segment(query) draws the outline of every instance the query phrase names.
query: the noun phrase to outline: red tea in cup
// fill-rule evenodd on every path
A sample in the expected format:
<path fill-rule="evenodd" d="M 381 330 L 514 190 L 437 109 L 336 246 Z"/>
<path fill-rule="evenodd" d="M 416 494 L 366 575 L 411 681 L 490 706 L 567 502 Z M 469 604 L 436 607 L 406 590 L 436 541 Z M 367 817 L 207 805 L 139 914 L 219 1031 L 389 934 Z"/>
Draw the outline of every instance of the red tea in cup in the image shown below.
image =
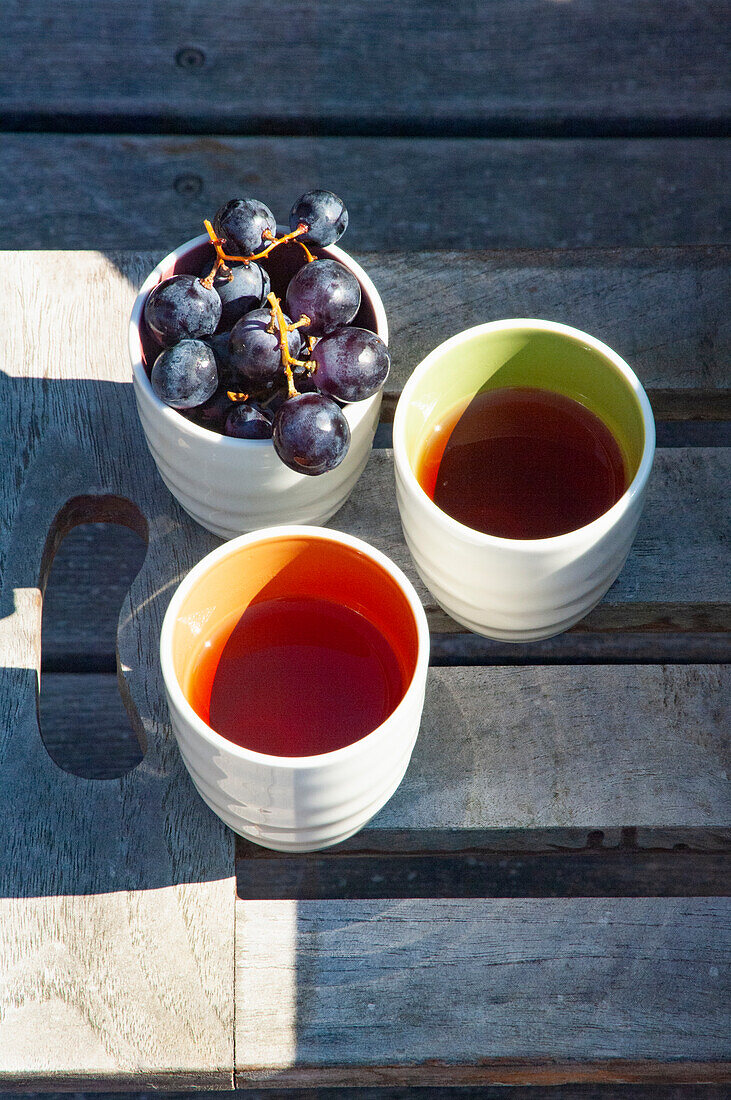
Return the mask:
<path fill-rule="evenodd" d="M 191 613 L 197 642 L 182 661 L 181 684 L 192 708 L 211 729 L 235 744 L 255 752 L 282 757 L 310 757 L 332 752 L 360 740 L 383 724 L 400 704 L 414 675 L 418 641 L 413 615 L 399 586 L 377 563 L 355 550 L 323 538 L 291 536 L 253 545 L 242 552 L 238 571 L 234 559 L 214 570 L 201 583 L 198 610 Z"/>
<path fill-rule="evenodd" d="M 628 482 L 620 446 L 602 420 L 578 401 L 560 394 L 533 387 L 513 386 L 482 391 L 440 419 L 430 434 L 420 456 L 417 477 L 423 489 L 441 510 L 464 525 L 483 533 L 508 539 L 540 539 L 560 535 L 586 526 L 610 509 L 622 497 Z"/>
<path fill-rule="evenodd" d="M 362 614 L 332 600 L 304 595 L 259 601 L 247 607 L 230 633 L 226 629 L 203 649 L 194 681 L 199 716 L 222 736 L 253 751 L 289 757 L 318 755 L 344 747 L 379 727 L 399 704 L 406 687 L 397 657 L 383 634 Z"/>

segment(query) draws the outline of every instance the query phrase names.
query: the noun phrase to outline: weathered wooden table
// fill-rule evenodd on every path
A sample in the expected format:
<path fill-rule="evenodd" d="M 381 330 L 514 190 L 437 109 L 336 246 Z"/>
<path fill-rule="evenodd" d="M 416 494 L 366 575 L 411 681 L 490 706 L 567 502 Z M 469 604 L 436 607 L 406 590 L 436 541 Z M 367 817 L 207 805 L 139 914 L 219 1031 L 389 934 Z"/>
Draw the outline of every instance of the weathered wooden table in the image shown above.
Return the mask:
<path fill-rule="evenodd" d="M 418 1083 L 446 1087 L 446 1083 L 531 1082 L 531 1100 L 554 1097 L 553 1082 L 576 1081 L 582 1100 L 614 1099 L 612 1081 L 629 1081 L 631 1100 L 659 1100 L 656 1083 L 728 1080 L 728 824 L 729 433 L 727 200 L 729 169 L 726 8 L 720 0 L 367 0 L 275 0 L 264 6 L 240 0 L 13 0 L 3 8 L 0 47 L 0 248 L 72 250 L 3 255 L 0 336 L 0 773 L 3 839 L 0 861 L 0 1087 L 98 1089 Z M 155 657 L 160 616 L 179 577 L 216 542 L 183 516 L 157 478 L 135 418 L 123 328 L 137 285 L 162 252 L 195 234 L 223 200 L 253 193 L 282 217 L 305 188 L 332 187 L 352 210 L 345 248 L 361 251 L 389 312 L 395 368 L 375 451 L 352 499 L 333 522 L 385 549 L 413 576 L 393 500 L 388 420 L 401 383 L 427 350 L 467 325 L 501 317 L 536 316 L 571 323 L 603 338 L 635 367 L 656 409 L 659 447 L 643 524 L 628 564 L 608 596 L 576 630 L 544 643 L 514 649 L 462 633 L 428 601 L 433 658 L 421 739 L 403 787 L 365 832 L 337 850 L 312 857 L 282 858 L 235 842 L 196 797 L 170 738 Z M 671 1100 L 711 1100 L 705 1086 L 679 1085 Z M 160 249 L 156 255 L 76 249 Z"/>
<path fill-rule="evenodd" d="M 729 501 L 727 327 L 728 254 L 721 248 L 358 254 L 382 293 L 392 328 L 393 371 L 376 447 L 355 493 L 331 524 L 372 541 L 417 580 L 401 536 L 393 492 L 388 423 L 399 388 L 424 353 L 459 327 L 498 317 L 538 316 L 568 321 L 604 339 L 628 359 L 647 388 L 659 422 L 659 446 L 643 522 L 628 564 L 605 600 L 575 630 L 547 642 L 514 648 L 461 633 L 420 587 L 433 631 L 433 658 L 421 736 L 403 786 L 363 833 L 336 849 L 311 856 L 281 856 L 238 842 L 199 801 L 168 728 L 157 659 L 160 620 L 178 579 L 218 541 L 184 515 L 158 478 L 137 422 L 123 335 L 134 292 L 157 255 L 85 252 L 5 254 L 0 424 L 2 487 L 0 502 L 0 783 L 4 825 L 0 870 L 0 1084 L 30 1088 L 154 1088 L 310 1085 L 714 1081 L 729 1079 L 728 731 Z M 145 560 L 118 614 L 118 683 L 145 759 L 117 779 L 89 779 L 60 770 L 38 732 L 38 676 L 42 661 L 41 710 L 50 697 L 77 734 L 77 750 L 64 763 L 86 776 L 104 773 L 108 716 L 107 669 L 80 662 L 87 611 L 72 604 L 41 639 L 42 596 L 55 553 L 74 524 L 122 522 L 147 540 Z M 95 605 L 111 607 L 117 589 L 106 558 L 87 558 Z M 43 735 L 57 756 L 52 723 Z"/>

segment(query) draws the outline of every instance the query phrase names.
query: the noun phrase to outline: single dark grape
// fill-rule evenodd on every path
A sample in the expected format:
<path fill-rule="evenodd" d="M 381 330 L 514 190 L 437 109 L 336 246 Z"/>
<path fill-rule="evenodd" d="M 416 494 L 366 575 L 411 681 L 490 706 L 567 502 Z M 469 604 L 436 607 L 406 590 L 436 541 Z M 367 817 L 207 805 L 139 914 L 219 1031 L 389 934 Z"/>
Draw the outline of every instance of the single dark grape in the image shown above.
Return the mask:
<path fill-rule="evenodd" d="M 359 284 L 355 277 L 345 266 L 334 260 L 322 259 L 307 263 L 292 277 L 287 289 L 286 300 L 288 313 L 298 321 L 302 315 L 307 315 L 312 323 L 301 330 L 310 335 L 322 335 L 353 320 L 360 306 L 361 292 Z"/>
<path fill-rule="evenodd" d="M 298 239 L 319 246 L 326 246 L 337 241 L 348 227 L 348 213 L 343 200 L 329 190 L 312 190 L 301 196 L 294 205 L 290 214 L 290 227 L 293 232 L 301 223 L 308 226 L 308 233 Z"/>
<path fill-rule="evenodd" d="M 225 385 L 220 385 L 215 393 L 205 402 L 199 406 L 183 412 L 187 419 L 200 426 L 219 434 L 224 434 L 224 430 L 227 416 L 232 407 L 232 403 L 228 396 Z"/>
<path fill-rule="evenodd" d="M 276 237 L 276 222 L 272 213 L 264 204 L 254 198 L 231 200 L 222 206 L 216 213 L 213 220 L 213 225 L 218 236 L 225 239 L 224 249 L 228 254 L 251 255 L 261 251 L 269 242 L 263 236 L 265 229 Z"/>
<path fill-rule="evenodd" d="M 345 402 L 361 401 L 371 396 L 384 384 L 390 370 L 390 355 L 384 342 L 375 334 L 368 330 L 356 327 L 342 327 L 323 337 L 316 344 L 311 357 L 318 364 L 313 377 L 320 391 Z"/>
<path fill-rule="evenodd" d="M 222 305 L 218 294 L 212 289 L 205 287 L 200 279 L 192 275 L 181 274 L 162 280 L 150 293 L 145 303 L 144 319 L 151 334 L 164 346 L 171 346 L 182 339 L 203 337 L 214 333 L 221 317 Z"/>
<path fill-rule="evenodd" d="M 182 340 L 176 345 L 161 352 L 156 359 L 151 372 L 151 385 L 157 396 L 166 404 L 178 410 L 189 409 L 203 404 L 212 396 L 218 385 L 218 375 L 214 353 L 208 345 L 199 340 Z"/>
<path fill-rule="evenodd" d="M 273 439 L 275 450 L 286 466 L 302 474 L 319 475 L 337 467 L 347 454 L 350 441 L 350 430 L 346 419 L 338 405 L 329 397 L 316 393 L 305 393 L 288 399 L 275 415 L 273 427 Z"/>
<path fill-rule="evenodd" d="M 213 279 L 213 287 L 220 297 L 222 304 L 222 311 L 218 330 L 229 330 L 240 317 L 263 305 L 271 289 L 269 275 L 259 264 L 252 262 L 248 264 L 230 264 L 225 275 L 221 268 Z"/>
<path fill-rule="evenodd" d="M 243 439 L 259 439 L 272 438 L 272 424 L 262 411 L 248 403 L 240 403 L 232 406 L 228 414 L 225 425 L 225 434 L 231 437 Z"/>
<path fill-rule="evenodd" d="M 267 331 L 271 321 L 270 310 L 262 308 L 253 311 L 243 317 L 236 323 L 231 331 L 229 342 L 229 360 L 233 369 L 257 387 L 269 387 L 283 377 L 279 331 L 275 321 L 272 333 Z M 288 343 L 290 354 L 296 359 L 302 342 L 299 329 L 288 332 Z M 286 317 L 285 322 L 290 323 Z"/>

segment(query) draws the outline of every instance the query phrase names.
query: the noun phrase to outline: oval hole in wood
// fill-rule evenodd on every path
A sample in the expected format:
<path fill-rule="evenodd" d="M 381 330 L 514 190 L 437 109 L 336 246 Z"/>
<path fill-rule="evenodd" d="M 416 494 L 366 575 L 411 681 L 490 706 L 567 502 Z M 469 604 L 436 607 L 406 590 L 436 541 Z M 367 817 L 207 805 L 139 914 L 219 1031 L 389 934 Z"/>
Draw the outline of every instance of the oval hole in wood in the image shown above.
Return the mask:
<path fill-rule="evenodd" d="M 51 758 L 61 769 L 84 778 L 107 779 L 121 776 L 141 762 L 143 752 L 119 693 L 116 669 L 116 634 L 121 605 L 145 558 L 148 525 L 139 511 L 129 500 L 112 496 L 84 496 L 71 499 L 55 517 L 45 548 L 39 584 L 44 595 L 42 629 L 42 659 L 39 704 L 39 721 L 42 739 Z"/>

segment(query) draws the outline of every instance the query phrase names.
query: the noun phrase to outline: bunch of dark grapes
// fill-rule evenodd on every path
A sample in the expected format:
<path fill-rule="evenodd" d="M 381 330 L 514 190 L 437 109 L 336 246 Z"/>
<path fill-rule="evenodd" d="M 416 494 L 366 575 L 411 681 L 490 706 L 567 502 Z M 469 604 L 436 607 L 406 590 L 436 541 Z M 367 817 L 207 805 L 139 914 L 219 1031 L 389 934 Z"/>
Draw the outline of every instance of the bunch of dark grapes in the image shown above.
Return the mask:
<path fill-rule="evenodd" d="M 361 305 L 361 286 L 347 267 L 332 259 L 315 257 L 307 246 L 323 248 L 337 241 L 348 226 L 348 213 L 342 200 L 329 191 L 315 190 L 305 193 L 292 207 L 289 233 L 277 238 L 275 218 L 265 204 L 253 199 L 231 200 L 219 209 L 211 222 L 205 222 L 216 257 L 199 275 L 177 274 L 160 282 L 148 296 L 143 314 L 148 331 L 162 347 L 149 375 L 154 392 L 165 403 L 204 428 L 237 439 L 271 439 L 281 461 L 302 474 L 319 475 L 335 468 L 347 454 L 351 433 L 342 406 L 371 397 L 385 382 L 391 363 L 386 345 L 373 331 L 352 325 Z M 300 245 L 306 259 L 278 295 L 272 293 L 270 275 L 260 261 L 287 241 Z"/>

